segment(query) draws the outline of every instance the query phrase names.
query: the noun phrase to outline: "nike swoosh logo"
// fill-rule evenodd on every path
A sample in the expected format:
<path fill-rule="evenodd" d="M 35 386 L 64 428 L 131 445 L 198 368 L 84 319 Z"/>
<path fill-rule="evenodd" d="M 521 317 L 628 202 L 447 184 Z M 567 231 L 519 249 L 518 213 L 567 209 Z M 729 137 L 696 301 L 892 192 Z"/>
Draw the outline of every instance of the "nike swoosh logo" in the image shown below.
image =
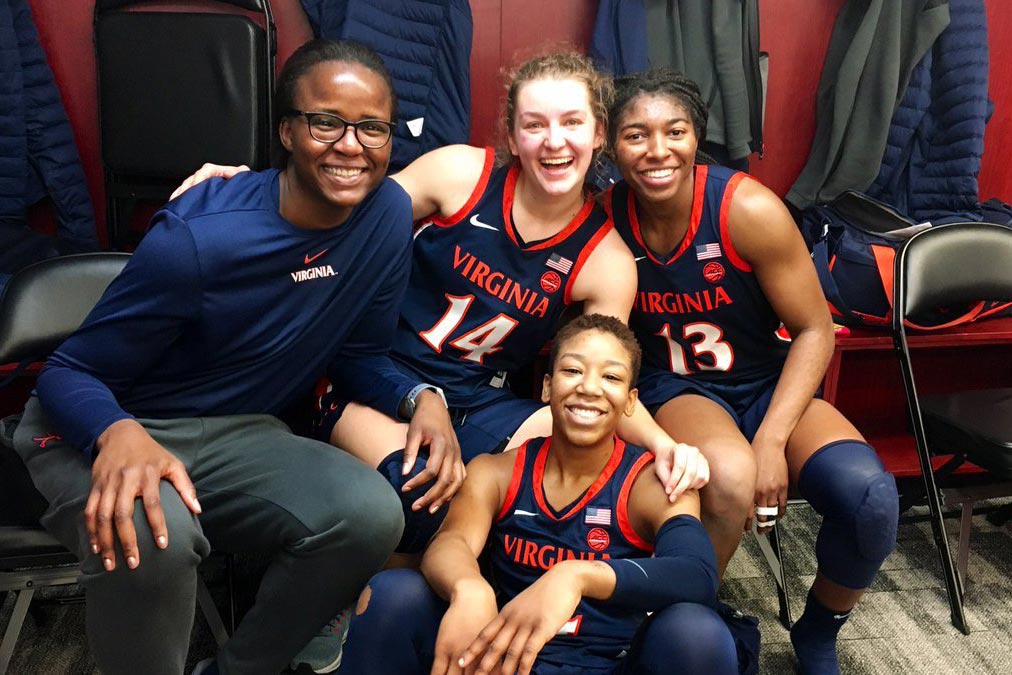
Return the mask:
<path fill-rule="evenodd" d="M 479 228 L 486 229 L 494 231 L 498 231 L 498 228 L 482 222 L 478 218 L 478 214 L 476 214 L 470 218 L 470 223 L 474 226 Z"/>
<path fill-rule="evenodd" d="M 329 248 L 321 251 L 315 255 L 311 256 L 307 253 L 304 259 L 304 264 L 308 265 L 325 254 L 329 249 Z"/>
<path fill-rule="evenodd" d="M 637 257 L 634 257 L 634 262 L 638 262 L 646 258 L 646 256 L 641 256 Z"/>
<path fill-rule="evenodd" d="M 514 516 L 528 516 L 532 517 L 537 515 L 536 513 L 520 509 L 516 509 L 513 513 Z"/>

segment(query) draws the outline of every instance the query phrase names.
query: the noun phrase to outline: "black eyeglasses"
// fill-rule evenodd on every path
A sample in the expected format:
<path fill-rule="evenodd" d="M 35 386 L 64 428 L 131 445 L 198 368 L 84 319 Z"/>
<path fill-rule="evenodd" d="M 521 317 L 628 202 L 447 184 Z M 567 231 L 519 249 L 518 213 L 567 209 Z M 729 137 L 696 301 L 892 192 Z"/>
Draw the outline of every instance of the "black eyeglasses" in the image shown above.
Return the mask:
<path fill-rule="evenodd" d="M 391 139 L 395 123 L 377 119 L 366 119 L 355 122 L 348 121 L 334 114 L 319 112 L 309 112 L 292 109 L 288 113 L 304 117 L 307 122 L 310 134 L 314 139 L 322 143 L 335 143 L 341 140 L 349 128 L 353 129 L 357 140 L 365 148 L 376 149 L 384 147 Z"/>

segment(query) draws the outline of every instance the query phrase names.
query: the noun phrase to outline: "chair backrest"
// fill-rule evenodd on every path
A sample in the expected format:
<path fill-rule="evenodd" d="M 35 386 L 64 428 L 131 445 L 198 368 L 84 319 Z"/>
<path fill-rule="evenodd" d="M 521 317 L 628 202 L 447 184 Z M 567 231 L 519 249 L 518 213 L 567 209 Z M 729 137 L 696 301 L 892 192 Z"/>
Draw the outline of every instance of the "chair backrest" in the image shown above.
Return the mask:
<path fill-rule="evenodd" d="M 271 135 L 270 104 L 273 81 L 274 28 L 268 0 L 232 0 L 227 4 L 263 13 L 267 28 L 258 25 L 245 14 L 204 11 L 120 11 L 138 0 L 98 0 L 95 10 L 95 37 L 99 82 L 99 106 L 103 161 L 109 173 L 177 181 L 207 161 L 263 168 L 268 164 Z"/>
<path fill-rule="evenodd" d="M 1012 301 L 1012 229 L 1006 226 L 984 223 L 961 223 L 933 227 L 914 236 L 907 242 L 896 259 L 894 287 L 894 309 L 893 326 L 895 331 L 903 333 L 903 321 L 908 318 L 916 322 L 919 316 L 938 307 L 959 305 L 982 300 Z"/>
<path fill-rule="evenodd" d="M 36 263 L 20 271 L 11 278 L 0 294 L 0 365 L 43 360 L 79 327 L 111 282 L 122 270 L 130 256 L 125 253 L 92 253 L 53 258 Z"/>

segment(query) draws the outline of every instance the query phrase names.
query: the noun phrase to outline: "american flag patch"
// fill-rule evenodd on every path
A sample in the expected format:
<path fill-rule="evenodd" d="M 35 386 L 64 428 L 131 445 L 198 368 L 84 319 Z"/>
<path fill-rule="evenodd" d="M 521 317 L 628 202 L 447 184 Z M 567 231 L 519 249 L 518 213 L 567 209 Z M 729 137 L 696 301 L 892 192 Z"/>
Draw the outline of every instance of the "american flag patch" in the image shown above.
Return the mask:
<path fill-rule="evenodd" d="M 610 508 L 595 507 L 591 506 L 586 508 L 584 523 L 586 524 L 605 525 L 610 525 L 612 512 Z"/>
<path fill-rule="evenodd" d="M 569 274 L 574 262 L 556 253 L 552 253 L 550 257 L 545 264 L 549 267 L 558 271 L 564 274 Z"/>
<path fill-rule="evenodd" d="M 715 242 L 695 246 L 697 260 L 705 260 L 720 257 L 722 254 L 719 243 Z"/>

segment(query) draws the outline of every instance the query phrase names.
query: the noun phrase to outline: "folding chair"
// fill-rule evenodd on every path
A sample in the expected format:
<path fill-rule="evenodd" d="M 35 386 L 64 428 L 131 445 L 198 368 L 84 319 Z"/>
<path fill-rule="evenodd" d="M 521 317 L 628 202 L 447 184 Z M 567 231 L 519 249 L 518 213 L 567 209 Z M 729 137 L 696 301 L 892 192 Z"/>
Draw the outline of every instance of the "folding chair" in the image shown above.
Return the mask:
<path fill-rule="evenodd" d="M 953 625 L 968 635 L 963 603 L 973 504 L 979 499 L 1012 494 L 1012 483 L 1002 483 L 1012 477 L 1012 388 L 991 389 L 918 397 L 908 344 L 905 320 L 917 321 L 925 312 L 948 306 L 959 306 L 982 300 L 1012 300 L 1012 230 L 1004 226 L 982 223 L 958 223 L 934 227 L 911 238 L 897 256 L 895 266 L 893 336 L 901 367 L 909 412 L 928 504 L 935 545 L 938 549 Z M 968 461 L 986 470 L 986 484 L 941 489 L 935 478 L 950 474 L 956 465 Z M 942 507 L 953 504 L 962 505 L 958 566 L 954 562 L 945 532 Z M 938 470 L 932 470 L 932 454 L 954 454 L 953 459 Z"/>
<path fill-rule="evenodd" d="M 130 11 L 140 0 L 96 0 L 94 22 L 98 70 L 101 147 L 105 173 L 109 243 L 113 248 L 122 245 L 131 210 L 138 200 L 165 201 L 177 185 L 206 161 L 264 169 L 268 164 L 272 134 L 271 101 L 274 78 L 275 28 L 269 0 L 226 0 L 195 3 L 213 11 Z M 233 6 L 244 13 L 222 13 L 222 3 Z M 260 16 L 261 26 L 249 17 L 250 12 Z"/>
<path fill-rule="evenodd" d="M 110 283 L 120 273 L 130 256 L 124 253 L 92 253 L 48 259 L 25 268 L 13 276 L 0 294 L 0 364 L 19 364 L 16 374 L 32 363 L 42 361 L 80 325 Z M 3 420 L 0 448 L 0 482 L 4 490 L 3 511 L 0 515 L 0 599 L 10 592 L 17 594 L 14 609 L 0 645 L 0 675 L 6 673 L 19 634 L 36 590 L 45 587 L 75 584 L 80 573 L 76 557 L 38 525 L 38 518 L 46 507 L 45 499 L 36 491 L 20 458 L 9 444 L 17 420 L 9 416 Z M 219 645 L 223 644 L 228 634 L 203 580 L 198 578 L 198 599 L 200 607 Z"/>

